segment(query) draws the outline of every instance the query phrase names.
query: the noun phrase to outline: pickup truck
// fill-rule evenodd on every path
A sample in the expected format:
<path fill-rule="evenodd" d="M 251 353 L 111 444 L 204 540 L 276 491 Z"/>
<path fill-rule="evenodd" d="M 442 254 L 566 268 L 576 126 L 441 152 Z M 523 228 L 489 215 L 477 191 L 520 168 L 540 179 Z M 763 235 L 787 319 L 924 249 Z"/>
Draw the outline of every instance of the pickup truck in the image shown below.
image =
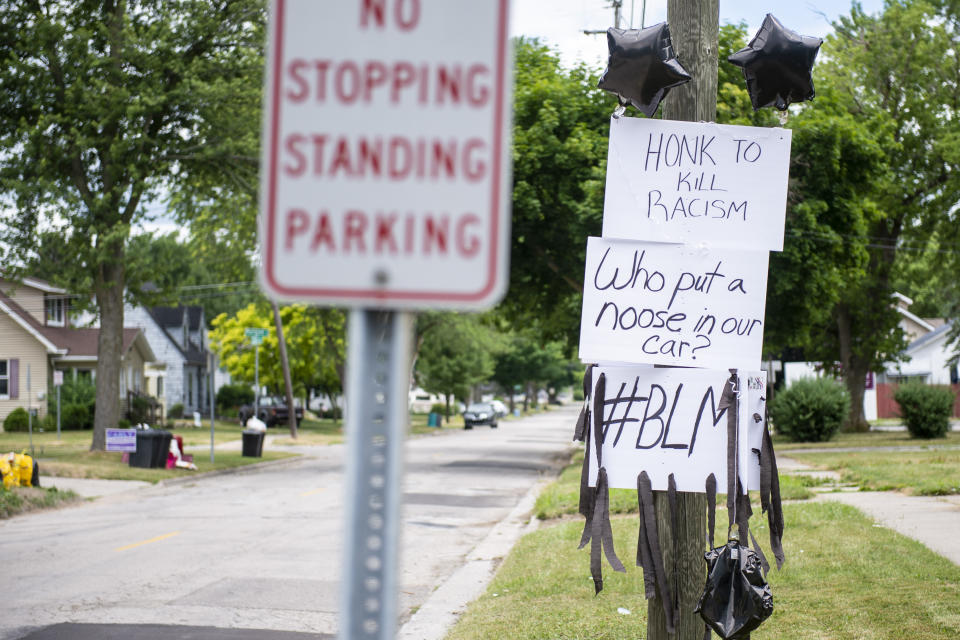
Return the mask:
<path fill-rule="evenodd" d="M 262 421 L 269 427 L 287 424 L 289 411 L 284 398 L 273 396 L 264 396 L 259 399 L 259 412 L 258 417 Z M 246 426 L 247 420 L 254 415 L 254 404 L 248 404 L 240 407 L 238 414 L 242 425 Z M 303 408 L 299 406 L 295 406 L 295 413 L 297 425 L 299 425 L 303 418 Z"/>

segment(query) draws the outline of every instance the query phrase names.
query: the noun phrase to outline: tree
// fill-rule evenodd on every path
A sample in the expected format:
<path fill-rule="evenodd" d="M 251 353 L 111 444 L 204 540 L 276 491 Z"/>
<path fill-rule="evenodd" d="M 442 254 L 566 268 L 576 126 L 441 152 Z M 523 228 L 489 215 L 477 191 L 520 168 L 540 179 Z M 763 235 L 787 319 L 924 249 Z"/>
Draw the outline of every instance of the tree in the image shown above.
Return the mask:
<path fill-rule="evenodd" d="M 492 330 L 481 323 L 479 316 L 466 314 L 445 313 L 439 323 L 427 334 L 422 346 L 416 367 L 416 375 L 419 382 L 426 391 L 446 395 L 446 418 L 450 417 L 450 406 L 452 397 L 467 399 L 472 386 L 489 379 L 493 371 L 493 353 L 497 347 L 497 340 Z"/>
<path fill-rule="evenodd" d="M 884 361 L 897 358 L 904 345 L 892 309 L 893 275 L 903 238 L 927 238 L 934 228 L 955 234 L 955 220 L 951 214 L 960 198 L 960 121 L 955 116 L 960 100 L 960 8 L 957 3 L 890 0 L 880 15 L 866 15 L 858 4 L 835 24 L 835 33 L 828 37 L 817 73 L 818 98 L 802 110 L 848 123 L 861 143 L 879 149 L 879 167 L 868 157 L 863 159 L 872 168 L 864 174 L 852 156 L 841 160 L 813 150 L 809 160 L 818 165 L 794 191 L 798 201 L 821 202 L 806 211 L 808 229 L 788 226 L 788 231 L 810 246 L 786 260 L 802 259 L 801 254 L 817 259 L 817 252 L 831 245 L 852 255 L 840 256 L 842 265 L 859 255 L 864 263 L 844 276 L 835 290 L 836 296 L 796 298 L 810 282 L 798 279 L 794 297 L 781 295 L 780 300 L 800 300 L 801 313 L 817 316 L 811 307 L 819 304 L 830 311 L 829 322 L 810 322 L 806 341 L 828 363 L 837 362 L 851 396 L 851 428 L 868 428 L 861 409 L 866 374 Z M 842 197 L 852 199 L 836 208 L 830 189 L 840 189 Z M 837 215 L 844 209 L 859 209 L 853 222 Z M 791 175 L 803 168 L 795 158 Z M 776 271 L 776 258 L 770 281 L 784 273 Z M 826 332 L 811 340 L 817 326 Z M 777 300 L 768 299 L 768 309 L 777 306 Z M 856 156 L 859 150 L 846 146 L 846 150 Z M 841 182 L 831 188 L 829 180 Z M 802 122 L 793 129 L 799 134 Z"/>
<path fill-rule="evenodd" d="M 62 235 L 66 263 L 73 266 L 57 282 L 74 292 L 95 297 L 101 325 L 98 347 L 97 396 L 92 449 L 105 448 L 105 428 L 115 426 L 119 417 L 119 384 L 124 294 L 134 298 L 140 284 L 132 280 L 138 255 L 129 251 L 130 229 L 146 217 L 143 205 L 164 190 L 176 187 L 191 159 L 201 156 L 223 172 L 249 162 L 235 155 L 236 140 L 221 137 L 237 111 L 255 110 L 260 98 L 265 16 L 262 0 L 110 0 L 100 3 L 48 0 L 3 1 L 0 37 L 5 46 L 0 56 L 0 147 L 3 151 L 0 183 L 7 210 L 3 217 L 4 264 L 22 272 L 36 246 L 37 228 L 51 227 Z"/>
<path fill-rule="evenodd" d="M 296 304 L 278 308 L 285 333 L 293 390 L 299 395 L 305 394 L 308 389 L 330 385 L 329 376 L 343 363 L 343 331 L 345 322 L 341 311 Z M 234 379 L 253 385 L 255 369 L 255 352 L 245 335 L 245 328 L 265 328 L 269 331 L 260 348 L 260 383 L 275 393 L 285 387 L 279 352 L 279 347 L 271 304 L 262 303 L 249 305 L 232 316 L 222 314 L 213 320 L 209 345 Z"/>
<path fill-rule="evenodd" d="M 570 70 L 562 69 L 557 55 L 536 41 L 521 39 L 515 43 L 515 87 L 514 91 L 512 240 L 510 293 L 502 304 L 504 311 L 519 326 L 536 321 L 549 336 L 561 338 L 572 344 L 578 335 L 583 273 L 587 236 L 600 235 L 609 119 L 617 103 L 612 95 L 596 88 L 597 77 L 582 65 Z"/>
<path fill-rule="evenodd" d="M 552 389 L 551 396 L 555 396 L 557 390 L 574 382 L 580 365 L 566 356 L 564 342 L 552 341 L 541 344 L 538 338 L 539 331 L 534 328 L 515 333 L 506 338 L 501 349 L 496 353 L 492 378 L 501 388 L 509 392 L 510 412 L 514 410 L 515 387 L 521 386 L 525 389 L 524 410 L 526 410 L 532 396 L 536 405 L 536 393 L 539 388 Z"/>

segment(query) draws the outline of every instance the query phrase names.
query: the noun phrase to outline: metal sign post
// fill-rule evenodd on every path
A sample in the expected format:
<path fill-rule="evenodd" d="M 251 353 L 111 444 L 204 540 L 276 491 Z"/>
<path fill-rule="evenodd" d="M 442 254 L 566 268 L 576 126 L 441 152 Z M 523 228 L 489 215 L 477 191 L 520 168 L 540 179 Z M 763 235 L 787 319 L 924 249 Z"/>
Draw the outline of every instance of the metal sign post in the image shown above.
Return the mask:
<path fill-rule="evenodd" d="M 27 362 L 26 383 L 27 395 L 28 401 L 27 405 L 28 419 L 29 444 L 32 458 L 36 459 L 32 437 L 32 419 L 33 415 L 32 408 L 31 377 L 31 364 Z"/>
<path fill-rule="evenodd" d="M 263 328 L 247 328 L 244 333 L 255 347 L 255 384 L 254 417 L 259 418 L 259 397 L 260 393 L 259 376 L 259 349 L 263 340 L 269 333 L 269 329 Z"/>
<path fill-rule="evenodd" d="M 214 390 L 215 380 L 216 356 L 211 351 L 209 365 L 209 381 L 208 385 L 209 391 L 210 413 L 210 462 L 214 464 L 214 431 L 215 409 L 215 394 Z"/>
<path fill-rule="evenodd" d="M 348 370 L 347 403 L 350 409 L 346 426 L 347 439 L 350 443 L 347 465 L 348 507 L 342 614 L 339 637 L 344 640 L 389 639 L 394 637 L 396 621 L 396 589 L 399 540 L 402 452 L 407 420 L 408 367 L 412 334 L 412 315 L 408 313 L 360 309 L 351 311 L 348 330 Z"/>
<path fill-rule="evenodd" d="M 61 440 L 61 411 L 60 388 L 63 383 L 63 370 L 55 370 L 53 373 L 53 382 L 56 388 L 57 398 L 57 439 Z"/>

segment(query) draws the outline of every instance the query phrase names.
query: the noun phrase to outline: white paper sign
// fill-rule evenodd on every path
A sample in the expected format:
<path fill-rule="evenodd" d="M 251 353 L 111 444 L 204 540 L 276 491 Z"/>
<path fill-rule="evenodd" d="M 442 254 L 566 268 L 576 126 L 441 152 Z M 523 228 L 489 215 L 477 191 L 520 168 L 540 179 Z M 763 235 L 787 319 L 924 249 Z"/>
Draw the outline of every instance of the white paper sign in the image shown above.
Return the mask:
<path fill-rule="evenodd" d="M 725 370 L 677 369 L 605 366 L 594 368 L 593 379 L 597 381 L 602 373 L 605 377 L 605 395 L 602 430 L 601 462 L 606 470 L 610 488 L 636 488 L 639 473 L 646 470 L 654 490 L 667 490 L 669 474 L 673 474 L 679 491 L 704 492 L 706 479 L 712 472 L 717 480 L 718 492 L 725 492 L 727 485 L 727 409 L 719 409 L 721 397 L 731 373 Z M 749 474 L 756 474 L 759 487 L 759 472 L 750 459 L 750 441 L 745 432 L 746 421 L 741 419 L 738 427 L 741 467 L 740 477 L 743 486 L 749 486 Z M 598 466 L 595 446 L 591 448 L 589 486 L 595 486 Z M 759 372 L 743 373 L 740 378 L 762 376 Z M 739 402 L 743 405 L 745 399 L 742 393 Z"/>
<path fill-rule="evenodd" d="M 748 488 L 752 490 L 760 490 L 760 468 L 763 432 L 766 428 L 766 372 L 743 372 L 740 377 L 743 391 L 745 395 L 741 394 L 740 415 L 741 433 L 746 433 L 749 452 L 744 464 L 747 470 Z"/>
<path fill-rule="evenodd" d="M 734 247 L 782 251 L 791 140 L 791 131 L 786 129 L 738 126 L 620 117 L 611 120 L 602 237 L 708 245 L 712 247 Z"/>
<path fill-rule="evenodd" d="M 768 261 L 768 252 L 724 249 L 706 250 L 687 246 L 588 238 L 579 353 L 581 360 L 594 363 L 627 362 L 722 369 L 733 368 L 756 370 L 760 368 Z"/>

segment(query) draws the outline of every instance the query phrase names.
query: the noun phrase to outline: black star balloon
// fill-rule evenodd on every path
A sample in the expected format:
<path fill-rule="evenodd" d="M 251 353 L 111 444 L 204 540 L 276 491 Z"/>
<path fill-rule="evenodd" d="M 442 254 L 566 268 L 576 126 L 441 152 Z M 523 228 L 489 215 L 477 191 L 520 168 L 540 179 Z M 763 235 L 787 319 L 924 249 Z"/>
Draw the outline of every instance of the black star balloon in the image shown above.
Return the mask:
<path fill-rule="evenodd" d="M 665 22 L 640 30 L 610 28 L 607 32 L 609 55 L 608 65 L 598 84 L 600 88 L 616 94 L 622 104 L 630 104 L 648 116 L 653 116 L 660 102 L 671 88 L 689 81 L 691 77 L 681 65 L 672 47 L 668 26 Z"/>
<path fill-rule="evenodd" d="M 742 68 L 754 109 L 771 106 L 784 111 L 791 103 L 814 99 L 815 94 L 812 76 L 812 67 L 822 42 L 820 38 L 800 35 L 786 28 L 771 14 L 767 14 L 761 27 L 747 47 L 735 53 L 728 58 L 730 62 Z"/>

